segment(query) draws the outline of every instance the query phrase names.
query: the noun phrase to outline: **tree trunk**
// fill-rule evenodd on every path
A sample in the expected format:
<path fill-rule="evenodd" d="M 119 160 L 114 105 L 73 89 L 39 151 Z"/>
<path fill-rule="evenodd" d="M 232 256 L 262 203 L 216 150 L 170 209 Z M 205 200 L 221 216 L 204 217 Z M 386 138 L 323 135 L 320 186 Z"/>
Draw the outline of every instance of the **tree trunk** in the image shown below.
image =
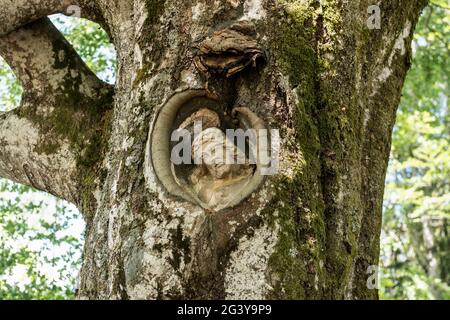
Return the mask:
<path fill-rule="evenodd" d="M 370 1 L 261 0 L 187 1 L 164 0 L 80 1 L 81 14 L 101 24 L 110 35 L 118 53 L 118 74 L 112 102 L 112 89 L 95 78 L 46 19 L 15 29 L 24 23 L 63 9 L 49 0 L 33 0 L 17 4 L 0 30 L 0 51 L 22 81 L 25 91 L 23 106 L 11 113 L 0 114 L 0 175 L 41 189 L 76 203 L 84 213 L 87 225 L 79 298 L 100 299 L 265 299 L 376 299 L 378 290 L 368 285 L 369 267 L 378 265 L 383 192 L 395 114 L 411 55 L 410 44 L 417 19 L 426 1 L 381 0 L 381 29 L 371 29 L 367 23 Z M 261 120 L 266 128 L 280 130 L 279 171 L 255 185 L 250 196 L 232 194 L 240 201 L 217 210 L 189 200 L 180 187 L 176 193 L 158 172 L 156 162 L 164 171 L 163 146 L 162 135 L 153 134 L 159 118 L 169 103 L 195 92 L 204 92 L 203 103 L 214 103 L 223 111 L 244 106 Z M 10 2 L 0 0 L 0 7 L 11 7 Z M 33 53 L 40 52 L 39 60 Z"/>

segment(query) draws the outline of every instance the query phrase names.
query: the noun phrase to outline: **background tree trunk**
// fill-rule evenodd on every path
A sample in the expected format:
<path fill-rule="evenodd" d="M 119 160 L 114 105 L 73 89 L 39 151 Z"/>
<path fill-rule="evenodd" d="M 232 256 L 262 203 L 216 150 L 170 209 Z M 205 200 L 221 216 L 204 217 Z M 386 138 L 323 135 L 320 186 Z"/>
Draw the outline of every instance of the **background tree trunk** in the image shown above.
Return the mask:
<path fill-rule="evenodd" d="M 367 25 L 369 1 L 261 0 L 191 1 L 157 0 L 114 1 L 100 0 L 85 8 L 87 15 L 102 24 L 110 34 L 118 53 L 118 75 L 112 109 L 104 107 L 89 119 L 97 123 L 93 132 L 82 139 L 89 142 L 89 147 L 82 147 L 77 160 L 77 183 L 71 184 L 70 194 L 53 192 L 77 203 L 85 214 L 87 225 L 79 298 L 115 299 L 222 298 L 257 299 L 267 298 L 282 299 L 377 299 L 378 291 L 367 287 L 369 265 L 378 265 L 380 228 L 384 183 L 396 110 L 411 56 L 410 44 L 415 25 L 425 1 L 381 1 L 381 30 L 370 30 Z M 252 24 L 255 39 L 266 55 L 266 63 L 255 68 L 249 68 L 229 78 L 209 79 L 210 88 L 233 98 L 234 105 L 245 105 L 281 134 L 280 173 L 269 177 L 260 189 L 236 207 L 213 213 L 169 194 L 157 179 L 150 160 L 149 133 L 157 112 L 174 93 L 182 90 L 205 88 L 206 80 L 194 64 L 200 43 L 214 32 L 229 28 L 240 20 Z M 89 158 L 83 150 L 94 150 L 95 157 Z M 46 157 L 62 153 L 46 149 Z M 47 191 L 46 184 L 36 186 Z"/>

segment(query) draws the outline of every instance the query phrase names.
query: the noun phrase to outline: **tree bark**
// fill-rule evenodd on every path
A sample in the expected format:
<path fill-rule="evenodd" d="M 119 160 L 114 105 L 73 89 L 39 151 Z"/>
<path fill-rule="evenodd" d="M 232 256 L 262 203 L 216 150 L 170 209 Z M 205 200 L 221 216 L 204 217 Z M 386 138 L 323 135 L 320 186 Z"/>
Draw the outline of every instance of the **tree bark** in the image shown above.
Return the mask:
<path fill-rule="evenodd" d="M 410 44 L 417 19 L 426 1 L 379 0 L 382 15 L 381 30 L 370 30 L 367 25 L 369 1 L 262 0 L 192 1 L 158 0 L 112 1 L 98 0 L 80 4 L 84 15 L 101 23 L 109 33 L 118 53 L 118 72 L 113 103 L 110 99 L 112 89 L 93 76 L 64 42 L 63 50 L 69 50 L 72 62 L 66 61 L 61 75 L 53 52 L 62 44 L 45 38 L 41 53 L 50 41 L 47 59 L 48 72 L 49 84 L 58 83 L 52 90 L 43 89 L 39 72 L 17 59 L 23 47 L 12 47 L 10 42 L 46 27 L 24 42 L 31 43 L 39 37 L 60 37 L 47 21 L 38 21 L 0 38 L 0 53 L 8 57 L 27 92 L 42 92 L 43 105 L 52 107 L 41 116 L 51 120 L 42 127 L 42 118 L 26 116 L 27 126 L 33 127 L 31 138 L 11 138 L 22 125 L 14 117 L 28 108 L 24 105 L 12 115 L 0 115 L 0 175 L 58 195 L 77 204 L 84 213 L 87 225 L 79 299 L 224 299 L 376 299 L 378 291 L 367 286 L 369 266 L 378 265 L 383 193 L 393 125 L 403 83 L 411 58 Z M 161 109 L 175 93 L 205 89 L 228 107 L 245 106 L 265 122 L 267 128 L 279 130 L 281 138 L 279 173 L 268 177 L 252 195 L 233 207 L 216 212 L 172 195 L 163 185 L 154 170 L 151 131 Z M 258 53 L 258 60 L 233 70 L 229 77 L 212 73 L 217 57 L 230 57 L 230 52 L 221 52 L 228 45 L 245 58 Z M 0 30 L 1 35 L 37 17 L 34 11 L 7 22 Z M 48 182 L 31 179 L 22 163 L 41 159 L 43 152 L 46 156 L 29 170 L 35 175 L 50 172 Z M 73 68 L 87 76 L 76 88 L 66 77 Z M 56 141 L 58 148 L 36 149 L 37 140 Z M 61 10 L 42 0 L 46 7 L 42 14 Z M 57 104 L 59 91 L 70 92 L 62 104 Z M 53 112 L 70 111 L 66 117 L 52 117 Z M 52 173 L 70 171 L 65 180 Z M 213 47 L 215 55 L 205 52 L 205 43 Z M 221 38 L 215 42 L 216 37 L 231 35 L 230 43 Z M 69 171 L 65 156 L 73 160 Z M 39 103 L 33 103 L 32 110 L 39 110 Z M 66 128 L 56 134 L 52 128 Z M 1 10 L 8 1 L 0 1 Z M 205 69 L 198 68 L 201 60 Z"/>

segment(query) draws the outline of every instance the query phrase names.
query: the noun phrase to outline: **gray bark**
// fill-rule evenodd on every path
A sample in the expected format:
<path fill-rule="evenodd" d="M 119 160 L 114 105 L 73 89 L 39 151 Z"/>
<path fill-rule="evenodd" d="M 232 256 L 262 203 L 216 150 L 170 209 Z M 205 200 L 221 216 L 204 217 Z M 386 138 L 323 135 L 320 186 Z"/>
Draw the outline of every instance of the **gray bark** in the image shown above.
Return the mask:
<path fill-rule="evenodd" d="M 79 205 L 86 217 L 87 229 L 79 298 L 102 299 L 236 298 L 315 299 L 377 299 L 377 291 L 367 287 L 367 266 L 378 265 L 380 228 L 384 181 L 390 148 L 390 138 L 404 78 L 409 67 L 411 37 L 424 1 L 381 1 L 382 30 L 369 30 L 366 24 L 369 1 L 281 1 L 269 0 L 187 1 L 157 0 L 114 1 L 98 0 L 81 7 L 87 16 L 101 23 L 110 34 L 118 53 L 118 75 L 112 107 L 108 98 L 111 89 L 94 77 L 71 51 L 72 60 L 61 70 L 54 59 L 55 42 L 45 38 L 61 36 L 44 19 L 0 38 L 0 50 L 22 81 L 27 93 L 41 92 L 42 102 L 27 108 L 26 99 L 18 114 L 27 109 L 42 110 L 40 117 L 54 121 L 41 128 L 42 121 L 28 116 L 26 125 L 18 122 L 15 114 L 0 115 L 0 175 L 54 193 Z M 213 212 L 167 192 L 156 175 L 152 163 L 150 132 L 158 112 L 175 92 L 206 88 L 225 103 L 249 108 L 270 128 L 279 129 L 281 134 L 281 160 L 279 174 L 270 177 L 248 198 L 235 207 Z M 254 29 L 250 34 L 265 54 L 266 62 L 240 70 L 229 78 L 212 75 L 208 80 L 195 62 L 202 42 L 216 31 L 232 29 L 239 21 L 244 21 Z M 64 129 L 55 136 L 53 128 L 62 128 L 55 117 L 47 117 L 48 109 L 69 111 L 65 124 L 71 127 L 81 115 L 83 124 L 68 138 Z M 11 46 L 21 41 L 33 44 L 40 35 L 39 68 L 33 70 L 33 63 L 24 64 L 17 58 L 23 55 L 33 62 L 22 46 Z M 23 9 L 0 29 L 0 34 L 14 29 L 28 19 L 39 18 Z M 58 149 L 46 149 L 45 156 L 35 151 L 38 140 L 57 141 Z M 74 89 L 68 78 L 74 66 L 86 78 Z M 50 6 L 51 1 L 43 1 L 43 14 L 60 10 L 60 6 Z M 35 178 L 50 172 L 47 179 L 31 178 L 22 165 L 26 160 Z M 62 105 L 56 103 L 59 90 L 71 92 Z M 24 138 L 11 138 L 18 126 L 34 128 L 20 131 Z M 61 171 L 71 173 L 62 180 Z M 8 1 L 0 1 L 2 10 Z M 65 42 L 62 50 L 71 50 Z"/>
<path fill-rule="evenodd" d="M 81 204 L 80 191 L 83 187 L 84 179 L 94 153 L 101 149 L 101 143 L 96 140 L 95 134 L 102 129 L 102 117 L 111 104 L 112 88 L 98 79 L 79 57 L 71 46 L 46 17 L 27 25 L 2 37 L 0 43 L 0 53 L 21 81 L 24 91 L 20 108 L 0 114 L 0 145 L 2 149 L 0 160 L 0 175 L 4 177 L 48 192 L 77 204 Z"/>

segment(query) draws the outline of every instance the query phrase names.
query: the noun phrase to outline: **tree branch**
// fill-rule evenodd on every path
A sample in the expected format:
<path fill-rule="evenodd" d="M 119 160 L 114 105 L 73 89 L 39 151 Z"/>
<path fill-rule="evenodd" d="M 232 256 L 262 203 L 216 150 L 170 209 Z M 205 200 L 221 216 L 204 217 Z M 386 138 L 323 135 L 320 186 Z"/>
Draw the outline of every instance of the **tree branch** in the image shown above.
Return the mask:
<path fill-rule="evenodd" d="M 74 0 L 4 0 L 0 0 L 0 36 L 8 33 L 27 23 L 52 14 L 64 11 L 69 5 L 77 5 L 78 1 Z"/>
<path fill-rule="evenodd" d="M 108 27 L 105 23 L 101 13 L 97 6 L 96 1 L 90 0 L 0 0 L 0 36 L 3 36 L 12 31 L 13 31 L 26 24 L 47 16 L 58 13 L 61 13 L 69 15 L 80 14 L 79 17 L 83 17 L 98 23 L 108 32 L 109 31 Z M 80 10 L 78 13 L 74 6 L 78 6 Z"/>
<path fill-rule="evenodd" d="M 111 86 L 98 79 L 80 58 L 72 47 L 48 19 L 43 18 L 0 38 L 0 54 L 10 66 L 22 83 L 24 90 L 21 106 L 15 110 L 0 115 L 0 176 L 43 190 L 80 205 L 87 178 L 93 184 L 95 177 L 95 167 L 101 157 L 103 138 L 103 126 L 111 105 L 113 90 Z"/>

